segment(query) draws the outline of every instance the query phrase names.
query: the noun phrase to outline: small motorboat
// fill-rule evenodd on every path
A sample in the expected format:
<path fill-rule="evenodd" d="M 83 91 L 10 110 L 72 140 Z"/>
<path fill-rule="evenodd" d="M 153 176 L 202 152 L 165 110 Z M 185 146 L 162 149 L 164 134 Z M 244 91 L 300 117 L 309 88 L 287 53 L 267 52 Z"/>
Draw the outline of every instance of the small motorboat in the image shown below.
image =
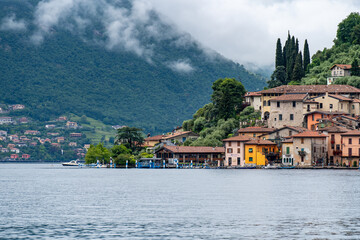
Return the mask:
<path fill-rule="evenodd" d="M 71 160 L 70 162 L 62 163 L 63 166 L 79 166 L 79 164 L 77 160 Z"/>

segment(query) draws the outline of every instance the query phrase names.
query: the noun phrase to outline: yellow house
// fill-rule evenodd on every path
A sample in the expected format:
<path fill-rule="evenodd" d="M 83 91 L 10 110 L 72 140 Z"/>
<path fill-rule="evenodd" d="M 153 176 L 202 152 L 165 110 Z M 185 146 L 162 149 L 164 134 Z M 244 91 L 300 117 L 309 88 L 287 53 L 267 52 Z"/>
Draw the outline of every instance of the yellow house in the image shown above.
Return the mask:
<path fill-rule="evenodd" d="M 268 164 L 268 160 L 266 158 L 266 153 L 271 153 L 269 152 L 277 153 L 278 149 L 277 144 L 267 140 L 257 139 L 259 140 L 252 140 L 245 143 L 245 165 L 251 165 L 264 166 Z"/>

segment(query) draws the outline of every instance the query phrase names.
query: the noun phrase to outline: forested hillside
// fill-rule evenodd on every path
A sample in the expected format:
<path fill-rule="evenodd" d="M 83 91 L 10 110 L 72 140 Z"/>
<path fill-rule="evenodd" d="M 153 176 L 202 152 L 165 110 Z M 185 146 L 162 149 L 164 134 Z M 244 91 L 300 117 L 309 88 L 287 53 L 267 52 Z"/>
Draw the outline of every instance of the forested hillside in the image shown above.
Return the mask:
<path fill-rule="evenodd" d="M 352 13 L 338 25 L 337 35 L 333 47 L 329 49 L 325 48 L 323 51 L 319 51 L 312 56 L 312 62 L 309 66 L 309 73 L 302 80 L 302 84 L 326 84 L 326 78 L 332 75 L 330 69 L 334 64 L 351 64 L 357 66 L 360 61 L 360 17 L 359 13 Z M 337 84 L 348 84 L 360 88 L 360 77 L 352 71 L 352 77 L 344 77 L 334 82 Z"/>
<path fill-rule="evenodd" d="M 129 1 L 100 0 L 96 1 L 64 1 L 10 0 L 0 2 L 0 101 L 7 104 L 20 103 L 27 105 L 26 115 L 35 119 L 44 120 L 67 113 L 73 113 L 80 116 L 85 115 L 102 121 L 107 124 L 117 124 L 141 127 L 150 132 L 157 133 L 168 130 L 190 117 L 200 107 L 209 102 L 212 83 L 217 79 L 226 77 L 235 78 L 243 83 L 247 90 L 261 90 L 265 84 L 265 79 L 257 75 L 249 73 L 245 68 L 200 45 L 187 34 L 179 31 L 173 26 L 164 22 L 153 10 L 142 11 L 142 6 L 135 6 Z"/>

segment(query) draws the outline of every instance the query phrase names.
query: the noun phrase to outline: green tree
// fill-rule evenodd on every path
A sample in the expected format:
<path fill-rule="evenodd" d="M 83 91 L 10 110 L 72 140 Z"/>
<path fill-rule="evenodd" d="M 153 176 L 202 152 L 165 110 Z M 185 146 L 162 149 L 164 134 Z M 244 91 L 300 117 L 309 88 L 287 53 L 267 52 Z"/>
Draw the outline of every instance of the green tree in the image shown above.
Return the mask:
<path fill-rule="evenodd" d="M 286 85 L 286 70 L 284 66 L 280 66 L 276 68 L 271 77 L 271 80 L 268 81 L 268 84 L 269 88 L 272 88 L 283 85 Z"/>
<path fill-rule="evenodd" d="M 88 151 L 85 156 L 85 160 L 86 164 L 96 163 L 98 159 L 101 162 L 108 163 L 110 158 L 110 151 L 106 148 L 104 147 L 102 143 L 100 143 L 95 146 L 94 145 L 90 145 L 90 147 L 88 150 Z"/>
<path fill-rule="evenodd" d="M 206 121 L 204 117 L 201 117 L 197 118 L 194 122 L 193 131 L 196 132 L 200 132 L 204 127 L 206 123 Z"/>
<path fill-rule="evenodd" d="M 337 43 L 353 43 L 354 40 L 353 37 L 357 37 L 358 38 L 360 36 L 353 36 L 353 32 L 355 27 L 360 24 L 360 16 L 358 12 L 352 12 L 348 17 L 338 24 L 337 35 Z"/>
<path fill-rule="evenodd" d="M 303 76 L 303 71 L 302 60 L 302 56 L 301 52 L 300 52 L 297 57 L 296 60 L 292 76 L 292 81 L 300 81 Z"/>
<path fill-rule="evenodd" d="M 354 76 L 360 76 L 360 71 L 359 64 L 356 58 L 355 57 L 351 65 L 351 75 Z"/>
<path fill-rule="evenodd" d="M 118 144 L 123 144 L 133 152 L 137 151 L 141 149 L 141 145 L 143 144 L 144 140 L 142 129 L 137 128 L 133 127 L 125 127 L 117 129 L 117 133 L 115 143 Z"/>
<path fill-rule="evenodd" d="M 235 117 L 237 112 L 240 111 L 242 104 L 244 95 L 246 91 L 242 83 L 234 79 L 225 78 L 223 79 L 219 79 L 213 83 L 213 93 L 211 97 L 212 101 L 214 105 L 214 110 L 218 119 L 226 119 L 230 118 Z"/>
<path fill-rule="evenodd" d="M 280 38 L 278 38 L 276 46 L 276 51 L 275 64 L 275 68 L 280 66 L 284 66 L 284 62 L 282 48 L 281 42 Z"/>
<path fill-rule="evenodd" d="M 309 48 L 307 40 L 305 40 L 304 47 L 304 64 L 303 62 L 304 69 L 304 73 L 307 73 L 308 71 L 308 66 L 310 63 L 310 55 Z"/>

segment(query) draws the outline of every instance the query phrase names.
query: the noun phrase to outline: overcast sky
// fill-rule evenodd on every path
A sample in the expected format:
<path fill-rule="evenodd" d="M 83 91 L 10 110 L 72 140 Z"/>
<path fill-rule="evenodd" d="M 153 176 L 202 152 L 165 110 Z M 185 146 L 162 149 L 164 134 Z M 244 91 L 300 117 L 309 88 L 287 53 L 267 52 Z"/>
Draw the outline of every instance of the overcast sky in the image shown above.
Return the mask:
<path fill-rule="evenodd" d="M 331 47 L 336 34 L 337 25 L 352 12 L 359 11 L 360 0 L 146 0 L 151 2 L 154 8 L 184 31 L 188 32 L 196 39 L 206 46 L 215 50 L 227 57 L 240 63 L 252 62 L 261 66 L 273 64 L 276 41 L 280 36 L 283 44 L 286 39 L 288 30 L 299 39 L 300 47 L 303 48 L 304 40 L 308 39 L 311 55 L 318 50 Z"/>

